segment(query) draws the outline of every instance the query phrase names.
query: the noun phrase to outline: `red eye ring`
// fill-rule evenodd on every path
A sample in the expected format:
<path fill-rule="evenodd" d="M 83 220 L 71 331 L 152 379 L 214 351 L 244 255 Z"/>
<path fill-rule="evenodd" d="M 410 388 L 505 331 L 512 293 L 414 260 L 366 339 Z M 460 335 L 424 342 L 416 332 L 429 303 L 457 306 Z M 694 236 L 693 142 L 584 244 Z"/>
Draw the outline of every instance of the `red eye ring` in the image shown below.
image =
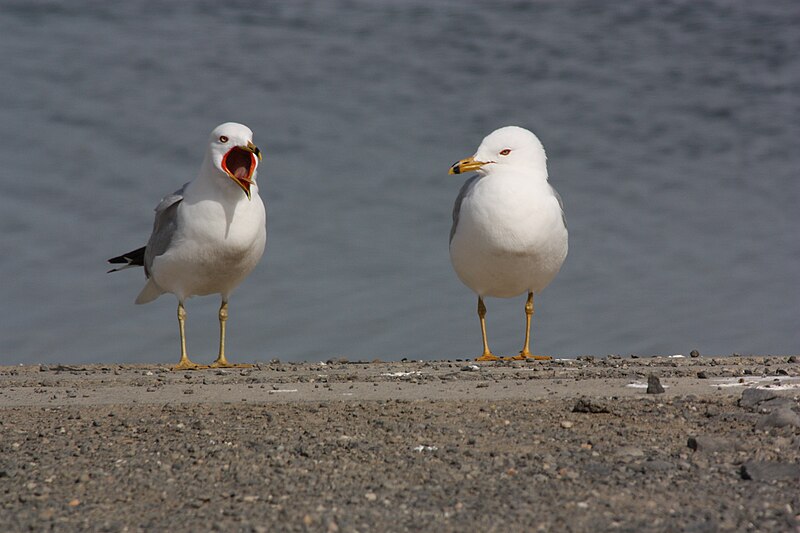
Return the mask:
<path fill-rule="evenodd" d="M 223 135 L 219 137 L 219 141 L 222 143 L 225 143 L 229 141 L 228 137 Z"/>
<path fill-rule="evenodd" d="M 505 156 L 509 155 L 511 152 L 511 150 L 506 148 L 506 149 L 501 150 L 499 153 L 500 155 Z"/>

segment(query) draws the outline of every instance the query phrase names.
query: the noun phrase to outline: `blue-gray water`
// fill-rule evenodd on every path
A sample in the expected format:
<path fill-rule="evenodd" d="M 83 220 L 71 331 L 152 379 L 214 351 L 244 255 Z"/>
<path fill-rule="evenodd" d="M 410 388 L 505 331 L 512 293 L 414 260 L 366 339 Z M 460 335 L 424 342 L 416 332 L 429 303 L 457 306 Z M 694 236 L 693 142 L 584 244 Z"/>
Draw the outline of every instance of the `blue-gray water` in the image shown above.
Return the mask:
<path fill-rule="evenodd" d="M 800 343 L 800 8 L 795 1 L 633 2 L 341 1 L 287 2 L 171 2 L 156 9 L 144 2 L 4 2 L 0 11 L 0 230 L 3 307 L 0 329 L 0 362 L 176 361 L 178 352 L 175 301 L 171 294 L 143 307 L 132 303 L 144 281 L 141 270 L 106 275 L 104 259 L 146 243 L 156 202 L 196 174 L 209 130 L 229 119 L 249 125 L 266 156 L 258 174 L 270 217 L 266 258 L 231 299 L 228 346 L 231 359 L 450 358 L 477 355 L 481 346 L 473 294 L 458 281 L 450 266 L 447 248 L 452 203 L 464 177 L 446 174 L 452 161 L 472 154 L 483 136 L 500 125 L 518 124 L 536 131 L 548 151 L 551 181 L 566 201 L 571 250 L 561 273 L 536 301 L 533 338 L 535 352 L 566 355 L 618 353 L 799 353 Z M 524 299 L 487 300 L 490 341 L 496 353 L 514 353 L 522 343 Z M 216 296 L 188 301 L 189 352 L 199 361 L 211 361 L 216 350 Z"/>

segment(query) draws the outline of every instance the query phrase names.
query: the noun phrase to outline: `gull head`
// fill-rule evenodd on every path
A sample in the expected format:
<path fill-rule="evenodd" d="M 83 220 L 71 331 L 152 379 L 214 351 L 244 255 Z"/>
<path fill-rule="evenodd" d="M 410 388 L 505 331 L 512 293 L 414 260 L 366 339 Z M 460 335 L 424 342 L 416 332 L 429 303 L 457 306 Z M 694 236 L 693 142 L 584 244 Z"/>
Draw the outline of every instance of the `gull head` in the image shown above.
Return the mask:
<path fill-rule="evenodd" d="M 231 179 L 242 189 L 249 199 L 251 198 L 251 186 L 253 186 L 256 169 L 261 158 L 261 153 L 257 146 L 252 142 L 253 133 L 248 127 L 237 123 L 229 122 L 217 126 L 211 133 L 209 141 L 209 156 L 213 166 L 221 172 L 226 179 Z"/>
<path fill-rule="evenodd" d="M 546 177 L 546 155 L 543 147 L 536 135 L 526 129 L 515 126 L 505 126 L 494 131 L 484 138 L 475 154 L 470 157 L 461 160 L 452 165 L 449 171 L 450 174 L 459 174 L 471 171 L 476 171 L 480 174 L 484 175 L 494 170 L 499 170 L 503 168 L 516 168 L 528 170 L 543 171 Z"/>

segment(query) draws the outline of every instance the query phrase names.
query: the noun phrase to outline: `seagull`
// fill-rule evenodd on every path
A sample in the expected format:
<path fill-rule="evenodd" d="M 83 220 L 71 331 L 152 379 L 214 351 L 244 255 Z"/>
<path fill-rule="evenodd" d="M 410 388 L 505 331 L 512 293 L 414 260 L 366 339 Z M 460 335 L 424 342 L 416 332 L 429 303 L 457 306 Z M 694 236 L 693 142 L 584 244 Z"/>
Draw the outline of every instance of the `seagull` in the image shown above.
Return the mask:
<path fill-rule="evenodd" d="M 546 287 L 560 270 L 568 252 L 568 234 L 562 200 L 554 188 L 549 184 L 545 152 L 540 140 L 531 132 L 518 126 L 507 126 L 496 130 L 484 138 L 475 154 L 452 165 L 448 174 L 459 174 L 472 171 L 478 172 L 464 183 L 455 201 L 449 248 L 452 265 L 461 281 L 478 295 L 478 310 L 483 342 L 483 353 L 477 361 L 495 361 L 500 359 L 489 350 L 485 322 L 486 310 L 483 297 L 511 298 L 527 292 L 528 297 L 525 305 L 526 329 L 523 350 L 511 359 L 550 359 L 550 357 L 532 355 L 530 351 L 530 330 L 533 311 L 533 295 Z"/>
<path fill-rule="evenodd" d="M 220 337 L 218 358 L 210 366 L 215 368 L 250 365 L 232 365 L 225 357 L 225 328 L 228 315 L 228 300 L 231 293 L 250 273 L 262 257 L 266 242 L 266 210 L 258 192 L 255 173 L 262 154 L 252 140 L 252 130 L 241 124 L 231 122 L 218 125 L 211 133 L 203 162 L 197 177 L 172 194 L 163 198 L 156 208 L 152 233 L 146 246 L 108 260 L 109 263 L 125 265 L 108 272 L 143 265 L 147 281 L 134 303 L 145 304 L 165 293 L 176 295 L 181 348 L 180 360 L 173 370 L 209 368 L 193 363 L 187 355 L 185 333 L 185 300 L 193 296 L 221 294 L 221 305 L 219 309 Z"/>

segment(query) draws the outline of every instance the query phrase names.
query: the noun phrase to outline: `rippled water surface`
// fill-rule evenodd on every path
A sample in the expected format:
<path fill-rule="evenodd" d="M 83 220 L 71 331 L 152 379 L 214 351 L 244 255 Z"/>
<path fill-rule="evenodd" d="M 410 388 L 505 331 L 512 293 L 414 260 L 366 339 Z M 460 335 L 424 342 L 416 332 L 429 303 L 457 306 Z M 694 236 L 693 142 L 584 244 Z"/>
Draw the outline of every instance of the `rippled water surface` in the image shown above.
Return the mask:
<path fill-rule="evenodd" d="M 232 120 L 249 124 L 266 156 L 258 176 L 270 215 L 267 256 L 230 301 L 229 350 L 231 359 L 451 358 L 477 355 L 481 344 L 473 296 L 452 273 L 447 250 L 451 207 L 463 177 L 446 175 L 452 161 L 472 154 L 483 136 L 500 125 L 518 124 L 536 131 L 548 151 L 551 180 L 566 201 L 571 250 L 562 272 L 535 302 L 534 351 L 566 356 L 614 353 L 798 353 L 800 342 L 800 36 L 800 10 L 796 2 L 448 2 L 330 1 L 324 3 L 172 2 L 157 11 L 147 2 L 5 2 L 0 17 L 0 159 L 3 303 L 0 352 L 3 362 L 174 361 L 178 355 L 175 301 L 169 294 L 144 307 L 132 304 L 144 280 L 140 270 L 107 275 L 104 259 L 146 243 L 158 199 L 195 175 L 208 133 L 217 123 Z M 487 301 L 490 339 L 496 353 L 514 353 L 522 344 L 524 298 Z M 200 362 L 213 358 L 217 336 L 215 296 L 188 302 L 189 349 Z"/>

